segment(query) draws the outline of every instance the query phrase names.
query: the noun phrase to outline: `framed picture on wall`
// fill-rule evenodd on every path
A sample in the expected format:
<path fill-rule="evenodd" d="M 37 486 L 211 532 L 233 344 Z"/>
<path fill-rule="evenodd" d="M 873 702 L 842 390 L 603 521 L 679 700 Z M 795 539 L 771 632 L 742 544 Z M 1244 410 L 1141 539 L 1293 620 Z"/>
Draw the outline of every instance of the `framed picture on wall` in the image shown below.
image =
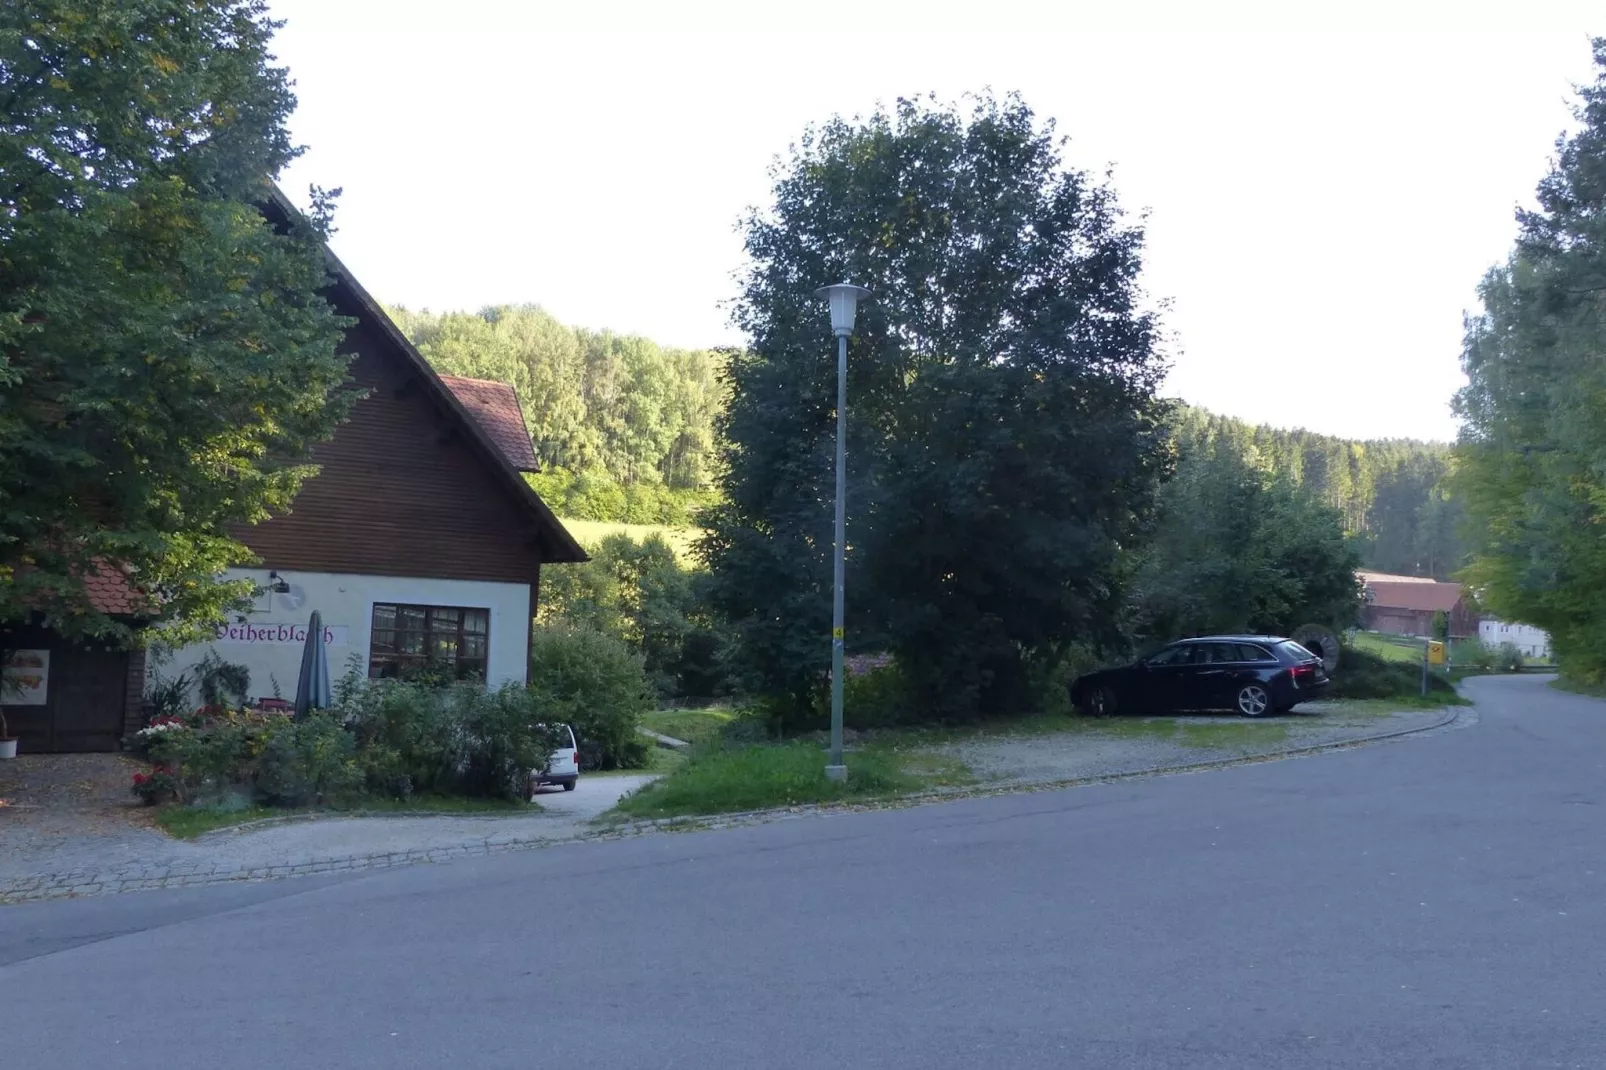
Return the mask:
<path fill-rule="evenodd" d="M 32 649 L 10 651 L 0 669 L 0 704 L 11 706 L 41 706 L 47 704 L 49 657 L 49 650 Z"/>

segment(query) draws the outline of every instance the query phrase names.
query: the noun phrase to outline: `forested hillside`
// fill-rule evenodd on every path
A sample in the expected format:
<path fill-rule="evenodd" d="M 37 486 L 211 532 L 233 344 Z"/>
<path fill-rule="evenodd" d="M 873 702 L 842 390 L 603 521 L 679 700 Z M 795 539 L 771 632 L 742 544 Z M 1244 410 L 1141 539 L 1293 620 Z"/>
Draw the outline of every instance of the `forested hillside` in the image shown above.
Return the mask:
<path fill-rule="evenodd" d="M 431 363 L 444 373 L 506 381 L 517 388 L 543 472 L 532 481 L 558 513 L 578 519 L 685 525 L 713 495 L 717 419 L 726 404 L 725 353 L 667 348 L 643 338 L 567 326 L 534 305 L 438 314 L 394 308 L 391 316 Z M 1358 537 L 1365 566 L 1379 570 L 1446 578 L 1464 562 L 1465 553 L 1456 529 L 1461 510 L 1441 489 L 1449 465 L 1449 445 L 1408 440 L 1357 441 L 1251 424 L 1179 405 L 1175 432 L 1183 450 L 1211 453 L 1226 443 L 1252 467 L 1269 472 L 1338 512 L 1347 531 Z"/>
<path fill-rule="evenodd" d="M 1295 430 L 1256 426 L 1187 406 L 1179 407 L 1177 433 L 1181 448 L 1213 450 L 1223 444 L 1229 445 L 1251 465 L 1277 475 L 1339 513 L 1346 531 L 1360 539 L 1364 566 L 1377 570 L 1447 579 L 1465 563 L 1467 551 L 1460 530 L 1462 509 L 1444 490 L 1450 462 L 1450 445 L 1402 439 L 1355 441 Z"/>
<path fill-rule="evenodd" d="M 715 454 L 714 419 L 724 404 L 720 353 L 667 348 L 643 338 L 566 326 L 537 306 L 492 306 L 475 313 L 389 310 L 393 319 L 431 364 L 443 373 L 511 382 L 518 392 L 543 474 L 534 480 L 542 494 L 562 515 L 599 520 L 682 523 L 711 487 Z"/>

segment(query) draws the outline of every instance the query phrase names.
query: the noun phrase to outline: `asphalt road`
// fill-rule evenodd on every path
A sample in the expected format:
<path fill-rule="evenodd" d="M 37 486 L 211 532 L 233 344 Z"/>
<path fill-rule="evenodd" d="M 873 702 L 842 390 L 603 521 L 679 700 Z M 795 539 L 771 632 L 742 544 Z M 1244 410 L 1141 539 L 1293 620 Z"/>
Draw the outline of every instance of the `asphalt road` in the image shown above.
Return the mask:
<path fill-rule="evenodd" d="M 1360 1068 L 1606 1067 L 1606 704 L 1555 693 L 1534 677 L 1474 681 L 1480 723 L 1415 739 L 1307 758 L 1081 789 L 562 847 L 336 880 L 155 893 L 0 909 L 0 1065 L 8 1069 L 146 1068 L 655 1067 Z"/>

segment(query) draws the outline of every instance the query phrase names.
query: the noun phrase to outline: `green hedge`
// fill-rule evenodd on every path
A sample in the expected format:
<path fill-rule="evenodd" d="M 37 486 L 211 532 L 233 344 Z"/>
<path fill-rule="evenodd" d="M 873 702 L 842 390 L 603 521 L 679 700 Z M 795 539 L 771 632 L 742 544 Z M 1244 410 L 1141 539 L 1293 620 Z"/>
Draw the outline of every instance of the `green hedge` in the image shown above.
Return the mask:
<path fill-rule="evenodd" d="M 531 644 L 530 691 L 547 719 L 572 725 L 580 748 L 582 769 L 645 768 L 652 744 L 637 731 L 641 717 L 655 706 L 642 658 L 620 640 L 588 628 L 561 624 L 535 629 Z"/>

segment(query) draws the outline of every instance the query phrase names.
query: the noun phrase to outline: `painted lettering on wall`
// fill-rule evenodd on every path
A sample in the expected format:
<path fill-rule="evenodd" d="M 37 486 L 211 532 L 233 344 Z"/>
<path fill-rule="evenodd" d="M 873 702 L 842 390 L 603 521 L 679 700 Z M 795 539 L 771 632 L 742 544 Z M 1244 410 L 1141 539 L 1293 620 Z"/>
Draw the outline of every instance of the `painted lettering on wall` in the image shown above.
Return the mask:
<path fill-rule="evenodd" d="M 225 624 L 218 629 L 216 642 L 221 643 L 252 644 L 287 644 L 300 645 L 306 643 L 308 628 L 306 623 L 248 623 Z M 343 625 L 324 625 L 323 630 L 323 639 L 326 646 L 344 646 L 348 640 L 348 627 Z"/>

